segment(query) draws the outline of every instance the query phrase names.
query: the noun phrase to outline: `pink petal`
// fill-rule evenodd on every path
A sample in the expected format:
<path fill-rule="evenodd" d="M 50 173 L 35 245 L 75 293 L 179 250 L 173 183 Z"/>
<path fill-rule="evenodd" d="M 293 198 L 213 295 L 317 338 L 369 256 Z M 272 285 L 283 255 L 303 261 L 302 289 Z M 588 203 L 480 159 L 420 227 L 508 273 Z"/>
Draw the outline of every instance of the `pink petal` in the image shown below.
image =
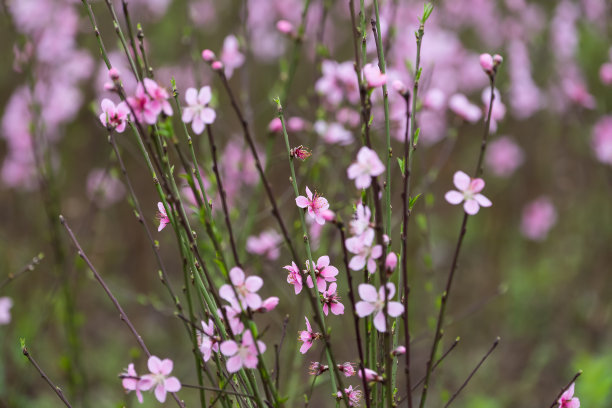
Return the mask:
<path fill-rule="evenodd" d="M 166 399 L 166 395 L 167 393 L 165 388 L 163 384 L 158 384 L 156 387 L 154 392 L 155 396 L 159 402 L 164 403 Z"/>
<path fill-rule="evenodd" d="M 228 359 L 226 367 L 228 371 L 228 372 L 233 373 L 239 371 L 242 367 L 242 360 L 239 355 L 236 355 Z"/>
<path fill-rule="evenodd" d="M 367 262 L 367 269 L 370 274 L 371 274 L 375 273 L 376 269 L 376 263 L 373 258 L 369 258 Z"/>
<path fill-rule="evenodd" d="M 161 366 L 162 364 L 161 360 L 158 357 L 154 356 L 150 356 L 148 360 L 148 368 L 151 373 L 156 374 L 160 373 Z"/>
<path fill-rule="evenodd" d="M 347 177 L 350 179 L 356 179 L 361 173 L 361 166 L 357 163 L 352 163 L 347 169 Z"/>
<path fill-rule="evenodd" d="M 319 268 L 319 269 L 327 267 L 329 264 L 330 266 L 330 261 L 329 256 L 325 255 L 318 258 L 317 263 L 317 268 Z"/>
<path fill-rule="evenodd" d="M 165 359 L 161 361 L 160 372 L 160 374 L 167 375 L 171 373 L 173 369 L 173 364 L 172 360 L 169 359 Z"/>
<path fill-rule="evenodd" d="M 492 202 L 482 194 L 477 194 L 474 198 L 478 203 L 480 206 L 484 207 L 488 207 L 492 206 Z"/>
<path fill-rule="evenodd" d="M 197 90 L 194 88 L 188 88 L 185 94 L 185 99 L 188 105 L 197 105 L 198 103 L 198 97 L 197 99 L 198 94 Z"/>
<path fill-rule="evenodd" d="M 199 104 L 204 105 L 206 105 L 211 101 L 212 95 L 210 86 L 205 86 L 200 89 L 198 96 L 198 100 Z"/>
<path fill-rule="evenodd" d="M 331 306 L 331 310 L 334 315 L 339 315 L 344 314 L 344 305 L 341 303 L 332 303 Z"/>
<path fill-rule="evenodd" d="M 238 350 L 238 346 L 235 341 L 231 340 L 228 340 L 221 343 L 220 348 L 221 353 L 225 355 L 226 356 L 233 356 Z"/>
<path fill-rule="evenodd" d="M 478 193 L 484 189 L 485 185 L 485 184 L 484 180 L 480 178 L 476 178 L 471 181 L 469 188 L 472 192 L 473 193 Z"/>
<path fill-rule="evenodd" d="M 181 384 L 179 380 L 175 377 L 170 377 L 165 380 L 165 385 L 166 391 L 171 392 L 178 392 L 181 388 Z"/>
<path fill-rule="evenodd" d="M 300 353 L 304 354 L 311 348 L 312 344 L 311 342 L 304 342 L 300 348 Z"/>
<path fill-rule="evenodd" d="M 246 303 L 250 308 L 255 310 L 260 308 L 262 303 L 261 297 L 258 295 L 253 293 L 249 293 L 251 294 L 246 295 L 245 300 Z"/>
<path fill-rule="evenodd" d="M 370 284 L 369 284 L 364 283 L 359 285 L 358 290 L 359 296 L 360 296 L 362 300 L 369 302 L 375 302 L 379 299 L 378 298 L 377 292 L 374 286 Z"/>
<path fill-rule="evenodd" d="M 298 196 L 296 199 L 296 205 L 301 208 L 305 208 L 309 206 L 310 201 L 307 198 L 303 196 Z"/>
<path fill-rule="evenodd" d="M 225 300 L 231 303 L 231 302 L 235 300 L 235 293 L 233 288 L 228 284 L 223 284 L 225 285 L 222 285 L 218 292 L 220 297 Z"/>
<path fill-rule="evenodd" d="M 359 317 L 364 317 L 370 315 L 375 309 L 374 305 L 371 303 L 363 301 L 359 301 L 355 306 L 356 312 Z"/>
<path fill-rule="evenodd" d="M 326 282 L 324 279 L 318 278 L 317 279 L 317 287 L 319 292 L 324 292 L 326 289 Z"/>
<path fill-rule="evenodd" d="M 181 118 L 184 123 L 188 123 L 192 121 L 194 116 L 194 110 L 188 107 L 184 109 L 182 114 L 182 118 Z"/>
<path fill-rule="evenodd" d="M 244 283 L 246 288 L 251 292 L 257 292 L 263 285 L 263 279 L 258 276 L 251 276 L 246 279 Z"/>
<path fill-rule="evenodd" d="M 192 124 L 192 128 L 194 132 L 198 135 L 202 134 L 202 133 L 204 129 L 205 125 L 200 115 L 196 115 L 193 117 Z"/>
<path fill-rule="evenodd" d="M 381 245 L 377 245 L 373 247 L 371 253 L 371 258 L 376 259 L 378 259 L 382 254 L 382 247 Z"/>
<path fill-rule="evenodd" d="M 463 207 L 464 207 L 465 212 L 469 214 L 470 215 L 474 215 L 478 213 L 479 209 L 479 205 L 477 201 L 473 199 L 470 199 L 465 202 Z"/>
<path fill-rule="evenodd" d="M 157 204 L 159 212 L 164 215 L 167 215 L 166 212 L 165 208 L 162 202 L 158 202 L 158 204 Z"/>
<path fill-rule="evenodd" d="M 326 278 L 329 278 L 337 276 L 339 272 L 337 268 L 333 266 L 327 266 L 329 267 L 325 267 L 321 272 L 321 276 L 325 277 L 327 281 L 328 280 L 329 281 L 330 280 Z"/>
<path fill-rule="evenodd" d="M 215 120 L 216 116 L 216 112 L 211 108 L 204 108 L 201 113 L 200 117 L 204 124 L 212 124 Z"/>
<path fill-rule="evenodd" d="M 355 183 L 356 187 L 360 189 L 365 189 L 371 186 L 371 176 L 368 174 L 363 174 L 356 178 Z"/>
<path fill-rule="evenodd" d="M 229 273 L 230 279 L 234 286 L 240 286 L 244 284 L 245 280 L 245 275 L 241 268 L 237 267 L 233 267 L 230 271 Z"/>
<path fill-rule="evenodd" d="M 113 113 L 115 109 L 115 107 L 114 103 L 110 100 L 106 98 L 104 98 L 101 102 L 101 107 L 104 113 L 109 113 L 109 115 Z"/>
<path fill-rule="evenodd" d="M 445 197 L 446 201 L 454 205 L 460 204 L 464 199 L 464 195 L 461 193 L 457 191 L 453 190 L 446 192 Z"/>
<path fill-rule="evenodd" d="M 255 354 L 250 354 L 246 356 L 243 362 L 244 366 L 247 368 L 253 369 L 257 367 L 258 361 L 258 360 Z"/>
<path fill-rule="evenodd" d="M 366 264 L 366 259 L 364 256 L 360 255 L 355 255 L 351 260 L 349 264 L 349 268 L 352 270 L 357 271 L 363 269 Z"/>
<path fill-rule="evenodd" d="M 326 302 L 323 306 L 323 311 L 326 317 L 328 314 L 328 305 Z"/>
<path fill-rule="evenodd" d="M 385 317 L 382 311 L 379 311 L 376 315 L 373 320 L 374 325 L 377 330 L 381 332 L 385 332 L 386 330 L 386 322 Z"/>
<path fill-rule="evenodd" d="M 394 297 L 395 293 L 395 287 L 393 283 L 390 282 L 386 284 L 387 299 L 390 299 Z M 384 299 L 384 288 L 382 285 L 379 289 L 379 299 Z"/>
<path fill-rule="evenodd" d="M 308 332 L 312 332 L 311 324 L 310 324 L 308 319 L 307 318 L 306 316 L 305 319 L 306 325 Z"/>
<path fill-rule="evenodd" d="M 311 191 L 307 185 L 306 188 L 305 188 L 307 196 L 310 201 L 312 201 L 313 195 Z"/>
<path fill-rule="evenodd" d="M 461 191 L 463 191 L 467 190 L 470 184 L 471 180 L 471 179 L 467 174 L 462 171 L 457 171 L 454 175 L 453 179 L 455 187 Z"/>
<path fill-rule="evenodd" d="M 389 315 L 389 316 L 396 317 L 400 315 L 404 312 L 404 307 L 400 302 L 392 301 L 387 303 L 387 311 Z"/>

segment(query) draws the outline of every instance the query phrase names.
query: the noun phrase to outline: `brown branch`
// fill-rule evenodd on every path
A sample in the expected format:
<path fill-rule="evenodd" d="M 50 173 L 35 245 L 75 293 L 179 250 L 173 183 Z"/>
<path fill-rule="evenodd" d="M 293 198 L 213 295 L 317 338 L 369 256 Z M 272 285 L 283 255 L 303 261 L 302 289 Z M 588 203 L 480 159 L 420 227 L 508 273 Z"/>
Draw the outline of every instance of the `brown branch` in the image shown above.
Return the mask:
<path fill-rule="evenodd" d="M 554 408 L 557 404 L 558 406 L 558 401 L 563 394 L 576 380 L 582 373 L 582 370 L 579 370 L 567 384 L 566 386 L 562 388 L 562 389 L 557 396 L 554 401 L 550 406 L 550 408 Z"/>
<path fill-rule="evenodd" d="M 68 401 L 65 397 L 61 389 L 53 383 L 50 379 L 38 364 L 35 359 L 31 356 L 25 344 L 22 348 L 23 355 L 28 358 L 29 362 L 35 367 L 41 376 L 54 391 L 58 397 L 68 408 L 72 408 L 71 404 Z"/>

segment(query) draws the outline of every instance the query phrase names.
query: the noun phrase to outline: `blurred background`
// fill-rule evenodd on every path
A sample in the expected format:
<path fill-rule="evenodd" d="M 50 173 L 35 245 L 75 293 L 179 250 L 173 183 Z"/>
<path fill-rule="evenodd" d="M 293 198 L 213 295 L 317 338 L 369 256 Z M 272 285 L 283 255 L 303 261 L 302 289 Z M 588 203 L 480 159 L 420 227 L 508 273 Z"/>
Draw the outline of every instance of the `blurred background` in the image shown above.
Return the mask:
<path fill-rule="evenodd" d="M 480 147 L 489 82 L 477 58 L 484 52 L 502 54 L 491 133 L 484 169 L 485 191 L 493 205 L 470 219 L 442 339 L 444 351 L 460 336 L 460 343 L 435 373 L 428 406 L 439 406 L 452 395 L 499 335 L 502 341 L 455 403 L 455 407 L 492 408 L 520 405 L 547 407 L 579 368 L 584 371 L 575 388 L 584 407 L 612 407 L 612 281 L 612 205 L 612 7 L 607 0 L 526 1 L 467 0 L 459 2 L 434 2 L 434 11 L 425 28 L 417 120 L 421 132 L 414 164 L 414 192 L 418 195 L 409 232 L 413 369 L 417 380 L 424 373 L 440 301 L 461 224 L 462 210 L 444 201 L 455 171 L 473 172 Z M 119 99 L 103 88 L 108 76 L 84 5 L 73 0 L 4 0 L 0 28 L 0 119 L 0 407 L 59 407 L 60 403 L 21 354 L 20 337 L 50 376 L 78 407 L 137 406 L 134 396 L 125 394 L 117 376 L 131 361 L 144 368 L 145 359 L 91 273 L 77 255 L 57 217 L 66 216 L 83 247 L 155 354 L 175 360 L 175 373 L 183 383 L 196 384 L 191 346 L 157 273 L 157 265 L 149 242 L 133 213 L 119 167 L 99 118 L 101 98 Z M 265 277 L 263 296 L 279 296 L 279 307 L 259 320 L 271 363 L 285 316 L 289 317 L 282 357 L 281 392 L 291 397 L 288 406 L 301 406 L 309 388 L 307 364 L 322 358 L 321 344 L 302 357 L 296 339 L 309 305 L 295 296 L 282 267 L 290 262 L 235 116 L 218 80 L 199 56 L 204 47 L 213 50 L 230 69 L 230 82 L 244 108 L 284 217 L 297 243 L 300 235 L 282 137 L 270 123 L 277 115 L 271 98 L 288 91 L 285 106 L 293 144 L 309 146 L 313 157 L 297 166 L 300 189 L 307 185 L 325 196 L 340 219 L 349 220 L 359 195 L 345 174 L 360 145 L 359 103 L 355 77 L 348 1 L 311 0 L 307 6 L 303 42 L 295 40 L 304 7 L 303 0 L 129 0 L 131 22 L 142 24 L 145 48 L 157 82 L 169 90 L 174 76 L 183 106 L 186 88 L 211 85 L 217 118 L 214 125 L 234 228 L 247 272 Z M 380 16 L 390 83 L 400 81 L 411 89 L 416 45 L 414 35 L 424 4 L 416 1 L 384 0 Z M 157 239 L 174 287 L 179 293 L 183 283 L 179 250 L 170 231 L 156 232 L 156 190 L 130 131 L 116 137 L 147 220 Z M 104 1 L 94 1 L 91 6 L 111 61 L 119 70 L 128 94 L 136 85 Z M 328 255 L 340 272 L 340 293 L 347 305 L 346 281 L 337 229 L 329 225 L 311 227 L 317 256 Z M 394 156 L 403 151 L 406 109 L 403 98 L 389 86 Z M 192 134 L 213 207 L 219 209 L 208 140 Z M 343 360 L 356 361 L 356 353 L 340 334 L 353 332 L 350 316 L 332 318 L 332 343 Z M 392 250 L 400 252 L 400 168 L 394 164 L 392 178 L 393 206 Z M 382 158 L 385 144 L 381 91 L 374 90 L 373 144 Z M 331 406 L 324 378 L 318 381 L 311 406 Z M 376 51 L 371 32 L 367 35 L 367 62 L 376 63 Z M 196 404 L 196 391 L 180 391 L 188 406 Z M 20 273 L 40 252 L 45 256 L 32 270 Z M 202 225 L 197 226 L 203 249 L 210 252 Z M 124 24 L 121 1 L 114 2 L 120 22 Z M 276 26 L 281 19 L 292 24 L 285 30 Z M 224 234 L 221 210 L 214 212 Z M 366 1 L 366 16 L 373 15 L 371 2 Z M 174 127 L 181 126 L 175 110 Z"/>

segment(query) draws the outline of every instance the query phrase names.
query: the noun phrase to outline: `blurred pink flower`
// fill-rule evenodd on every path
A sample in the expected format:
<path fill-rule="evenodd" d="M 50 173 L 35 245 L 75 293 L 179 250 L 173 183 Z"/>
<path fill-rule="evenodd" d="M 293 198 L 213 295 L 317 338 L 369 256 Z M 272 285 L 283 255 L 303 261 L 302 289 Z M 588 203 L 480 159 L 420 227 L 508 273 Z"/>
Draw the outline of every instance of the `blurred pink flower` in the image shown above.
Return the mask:
<path fill-rule="evenodd" d="M 224 305 L 223 308 L 225 310 L 218 309 L 218 313 L 222 320 L 224 317 L 224 312 L 228 319 L 230 328 L 235 335 L 241 334 L 244 330 L 244 325 L 240 318 L 242 311 L 238 305 L 234 303 L 233 305 Z"/>
<path fill-rule="evenodd" d="M 600 68 L 599 73 L 599 77 L 602 83 L 606 85 L 612 85 L 612 62 L 608 62 L 603 64 Z"/>
<path fill-rule="evenodd" d="M 335 122 L 329 123 L 322 120 L 318 120 L 318 121 L 314 123 L 314 129 L 317 134 L 322 137 L 325 142 L 330 144 L 334 144 L 347 145 L 352 143 L 354 139 L 352 133 L 340 124 Z"/>
<path fill-rule="evenodd" d="M 102 112 L 99 117 L 102 124 L 110 130 L 114 130 L 118 133 L 121 133 L 125 130 L 130 111 L 128 106 L 123 102 L 121 102 L 116 106 L 111 100 L 104 98 L 101 103 Z"/>
<path fill-rule="evenodd" d="M 374 314 L 373 322 L 376 329 L 381 332 L 386 332 L 386 319 L 384 314 L 385 296 L 385 287 L 381 286 L 377 292 L 375 286 L 368 284 L 359 284 L 358 291 L 362 300 L 355 305 L 355 311 L 360 318 Z M 392 317 L 396 317 L 402 314 L 404 310 L 403 305 L 399 302 L 390 300 L 395 296 L 395 288 L 394 284 L 389 282 L 386 286 L 387 314 Z"/>
<path fill-rule="evenodd" d="M 489 73 L 493 71 L 494 63 L 493 58 L 490 54 L 486 53 L 484 53 L 480 55 L 480 64 L 482 68 L 485 72 Z"/>
<path fill-rule="evenodd" d="M 328 201 L 323 197 L 319 195 L 315 191 L 314 195 L 307 186 L 306 191 L 307 197 L 302 196 L 298 196 L 295 201 L 297 206 L 301 208 L 307 208 L 307 211 L 310 217 L 314 219 L 318 224 L 322 225 L 326 222 L 323 214 L 329 207 Z"/>
<path fill-rule="evenodd" d="M 221 353 L 228 357 L 226 367 L 229 373 L 234 373 L 240 370 L 243 366 L 246 368 L 253 369 L 257 367 L 258 361 L 258 355 L 264 353 L 266 349 L 266 345 L 260 340 L 255 343 L 251 331 L 246 331 L 242 336 L 241 343 L 237 343 L 231 339 L 223 342 L 220 347 Z"/>
<path fill-rule="evenodd" d="M 350 165 L 347 170 L 347 175 L 349 179 L 354 179 L 356 187 L 362 189 L 368 188 L 371 184 L 371 179 L 380 175 L 385 171 L 385 167 L 374 150 L 371 149 L 366 146 L 362 146 L 357 155 L 357 161 Z"/>
<path fill-rule="evenodd" d="M 259 236 L 251 236 L 247 238 L 246 247 L 248 252 L 259 255 L 265 255 L 268 259 L 273 260 L 279 259 L 280 251 L 279 246 L 282 241 L 282 236 L 274 230 L 270 229 L 261 233 Z"/>
<path fill-rule="evenodd" d="M 364 368 L 365 374 L 365 378 L 367 382 L 381 382 L 383 381 L 383 377 L 379 375 L 376 371 L 373 370 L 368 368 Z M 358 374 L 359 378 L 363 378 L 362 370 L 358 370 Z"/>
<path fill-rule="evenodd" d="M 513 139 L 507 136 L 503 136 L 490 143 L 486 153 L 485 162 L 487 166 L 492 172 L 495 175 L 499 177 L 509 177 L 524 161 L 524 154 L 522 149 L 515 143 Z"/>
<path fill-rule="evenodd" d="M 317 287 L 320 292 L 324 292 L 326 288 L 327 282 L 335 282 L 336 280 L 335 276 L 337 276 L 339 272 L 337 268 L 330 265 L 330 261 L 329 256 L 325 255 L 318 258 L 317 262 L 313 269 L 314 273 L 317 283 Z M 310 268 L 310 261 L 306 261 L 307 270 L 303 272 L 307 275 L 306 281 L 309 288 L 313 288 L 313 283 L 309 272 Z"/>
<path fill-rule="evenodd" d="M 213 322 L 211 318 L 209 318 L 207 323 L 201 320 L 202 330 L 197 332 L 197 340 L 198 346 L 203 357 L 204 362 L 207 362 L 210 358 L 213 351 L 218 353 L 219 349 L 219 338 L 215 334 L 215 330 Z"/>
<path fill-rule="evenodd" d="M 526 238 L 537 241 L 542 241 L 546 239 L 549 231 L 555 224 L 557 220 L 557 214 L 554 206 L 548 197 L 540 197 L 539 198 L 529 203 L 523 208 L 521 224 L 521 232 Z"/>
<path fill-rule="evenodd" d="M 299 334 L 299 340 L 303 343 L 300 349 L 300 353 L 305 354 L 312 346 L 314 341 L 321 338 L 321 334 L 317 332 L 313 332 L 312 328 L 309 321 L 307 317 L 305 317 L 306 326 L 306 330 L 300 331 Z"/>
<path fill-rule="evenodd" d="M 99 208 L 106 208 L 120 201 L 125 196 L 125 188 L 122 182 L 113 176 L 107 171 L 103 169 L 92 169 L 87 177 L 86 185 L 87 195 L 90 200 L 96 203 Z"/>
<path fill-rule="evenodd" d="M 363 269 L 367 264 L 367 269 L 370 274 L 374 273 L 376 270 L 376 264 L 375 260 L 382 256 L 382 248 L 381 244 L 373 246 L 374 237 L 375 233 L 373 228 L 367 230 L 361 235 L 348 238 L 345 243 L 347 250 L 355 255 L 352 258 L 349 264 L 349 269 L 357 271 Z"/>
<path fill-rule="evenodd" d="M 146 92 L 142 83 L 138 83 L 134 96 L 127 97 L 127 102 L 133 111 L 134 115 L 136 116 L 135 120 L 142 123 L 143 122 L 147 124 L 152 124 L 156 123 L 158 114 L 161 112 L 161 105 L 152 101 Z"/>
<path fill-rule="evenodd" d="M 198 135 L 202 133 L 206 124 L 212 124 L 216 117 L 216 113 L 212 108 L 208 107 L 212 97 L 210 86 L 204 86 L 198 91 L 194 88 L 188 88 L 185 95 L 185 99 L 188 105 L 183 111 L 182 117 L 182 121 L 186 123 L 192 123 L 192 129 Z"/>
<path fill-rule="evenodd" d="M 293 260 L 292 263 L 293 264 L 282 267 L 290 272 L 287 277 L 287 283 L 294 285 L 294 290 L 296 295 L 300 293 L 302 289 L 303 285 L 302 277 L 301 272 Z"/>
<path fill-rule="evenodd" d="M 322 293 L 323 311 L 326 317 L 330 309 L 334 315 L 339 315 L 344 314 L 344 305 L 340 301 L 340 297 L 337 292 L 337 285 L 335 281 L 329 285 L 329 287 Z"/>
<path fill-rule="evenodd" d="M 501 100 L 501 96 L 498 90 L 494 88 L 494 99 L 492 108 L 491 117 L 490 129 L 491 133 L 495 133 L 497 130 L 497 122 L 501 120 L 505 117 L 506 112 L 506 108 Z M 488 114 L 489 104 L 490 106 L 491 88 L 487 86 L 483 91 L 481 95 L 482 100 L 484 108 L 485 115 Z"/>
<path fill-rule="evenodd" d="M 146 380 L 141 379 L 137 374 L 134 368 L 134 364 L 130 362 L 126 371 L 121 374 L 120 377 L 125 377 L 122 380 L 122 385 L 126 392 L 135 391 L 136 396 L 139 403 L 143 403 L 142 390 L 147 390 L 151 388 L 151 386 L 148 379 Z"/>
<path fill-rule="evenodd" d="M 578 398 L 574 396 L 574 391 L 575 383 L 572 383 L 568 389 L 562 394 L 557 403 L 559 404 L 559 408 L 580 408 L 580 402 Z"/>
<path fill-rule="evenodd" d="M 164 403 L 166 399 L 166 394 L 179 391 L 181 387 L 179 380 L 175 377 L 168 377 L 173 369 L 173 361 L 169 359 L 160 360 L 157 356 L 151 356 L 148 360 L 148 368 L 151 374 L 143 375 L 142 380 L 147 382 L 141 385 L 141 389 L 145 391 L 155 387 L 154 394 L 159 402 Z"/>
<path fill-rule="evenodd" d="M 480 193 L 484 189 L 485 185 L 484 180 L 480 178 L 472 179 L 465 173 L 461 171 L 457 171 L 454 175 L 454 185 L 460 191 L 452 190 L 448 191 L 445 195 L 446 201 L 454 205 L 464 202 L 464 209 L 467 214 L 474 215 L 478 213 L 480 207 L 490 207 L 492 204 L 490 200 Z"/>
<path fill-rule="evenodd" d="M 244 64 L 245 56 L 240 52 L 240 48 L 238 40 L 234 35 L 230 35 L 225 38 L 220 56 L 220 60 L 223 64 L 225 68 L 225 74 L 228 79 L 231 78 L 235 69 L 240 67 Z"/>
<path fill-rule="evenodd" d="M 159 232 L 165 228 L 165 226 L 169 224 L 170 222 L 163 204 L 162 202 L 158 202 L 158 210 L 157 217 L 160 223 L 158 228 L 158 232 Z"/>
<path fill-rule="evenodd" d="M 363 71 L 366 83 L 369 88 L 374 88 L 379 87 L 386 84 L 387 80 L 386 74 L 382 73 L 377 65 L 371 64 L 373 63 L 368 63 L 363 67 Z"/>
<path fill-rule="evenodd" d="M 238 267 L 234 267 L 230 270 L 229 275 L 230 279 L 234 288 L 229 284 L 222 285 L 219 289 L 219 296 L 229 302 L 235 309 L 240 307 L 244 310 L 247 306 L 254 310 L 258 309 L 262 303 L 261 297 L 256 293 L 263 285 L 263 280 L 258 276 L 252 276 L 246 277 L 242 269 Z M 238 295 L 238 299 L 240 306 L 236 303 L 236 294 Z"/>
<path fill-rule="evenodd" d="M 280 299 L 277 297 L 273 296 L 267 298 L 263 300 L 261 307 L 257 310 L 258 312 L 263 313 L 269 312 L 273 310 L 277 307 L 278 304 Z"/>
<path fill-rule="evenodd" d="M 168 100 L 169 95 L 166 89 L 160 86 L 153 80 L 149 78 L 144 78 L 144 85 L 146 92 L 149 96 L 151 98 L 151 102 L 159 114 L 163 111 L 167 116 L 172 116 L 173 110 Z"/>
<path fill-rule="evenodd" d="M 316 81 L 315 86 L 316 92 L 322 96 L 329 105 L 334 106 L 338 106 L 345 98 L 351 103 L 357 103 L 359 100 L 359 86 L 352 61 L 348 61 L 341 63 L 331 60 L 323 60 L 321 67 L 323 76 Z"/>
<path fill-rule="evenodd" d="M 356 206 L 356 211 L 353 217 L 349 224 L 351 234 L 359 236 L 363 234 L 367 231 L 372 229 L 372 226 L 370 222 L 371 216 L 371 212 L 369 208 L 361 203 Z"/>
<path fill-rule="evenodd" d="M 612 165 L 612 116 L 603 116 L 598 120 L 593 129 L 591 143 L 593 149 L 598 160 L 606 164 Z"/>
<path fill-rule="evenodd" d="M 437 88 L 432 88 L 426 92 L 423 101 L 423 107 L 434 110 L 438 110 L 442 109 L 445 105 L 446 100 L 446 96 L 444 92 Z"/>
<path fill-rule="evenodd" d="M 9 297 L 0 297 L 0 325 L 5 325 L 9 323 L 10 323 L 11 319 L 10 309 L 11 309 L 13 305 L 13 300 Z"/>
<path fill-rule="evenodd" d="M 294 29 L 293 24 L 290 22 L 286 20 L 280 20 L 276 23 L 276 27 L 278 31 L 284 34 L 292 34 Z"/>
<path fill-rule="evenodd" d="M 450 110 L 468 122 L 473 123 L 477 122 L 481 117 L 481 111 L 479 107 L 473 104 L 469 101 L 465 95 L 461 94 L 455 94 L 450 97 L 448 106 Z"/>

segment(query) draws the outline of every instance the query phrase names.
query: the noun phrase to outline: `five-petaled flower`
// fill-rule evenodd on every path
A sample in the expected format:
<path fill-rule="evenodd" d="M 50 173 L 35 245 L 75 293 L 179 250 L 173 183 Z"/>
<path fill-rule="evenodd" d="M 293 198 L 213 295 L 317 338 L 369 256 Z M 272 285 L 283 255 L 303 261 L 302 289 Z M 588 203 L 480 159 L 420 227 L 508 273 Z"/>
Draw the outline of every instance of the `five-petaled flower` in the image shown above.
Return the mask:
<path fill-rule="evenodd" d="M 150 373 L 142 377 L 140 388 L 145 391 L 155 387 L 154 392 L 156 398 L 161 403 L 165 402 L 167 392 L 176 392 L 180 390 L 181 386 L 179 380 L 175 377 L 168 377 L 173 369 L 173 361 L 169 359 L 160 360 L 157 356 L 151 356 L 148 360 L 148 366 Z"/>
<path fill-rule="evenodd" d="M 127 121 L 129 117 L 129 108 L 123 101 L 116 105 L 109 99 L 106 98 L 101 101 L 102 112 L 99 117 L 102 124 L 111 130 L 115 130 L 117 133 L 121 133 L 125 130 Z"/>
<path fill-rule="evenodd" d="M 580 408 L 580 402 L 578 398 L 574 396 L 574 391 L 575 383 L 573 383 L 565 390 L 561 396 L 558 401 L 559 408 Z"/>
<path fill-rule="evenodd" d="M 256 293 L 263 285 L 263 280 L 257 276 L 253 276 L 245 277 L 245 274 L 241 268 L 237 267 L 233 267 L 230 271 L 229 274 L 232 285 L 225 284 L 219 288 L 219 295 L 231 304 L 236 308 L 241 308 L 244 310 L 247 306 L 254 310 L 258 309 L 262 303 L 261 297 Z M 236 301 L 236 293 L 238 295 L 239 307 Z"/>
<path fill-rule="evenodd" d="M 337 276 L 339 272 L 337 268 L 330 265 L 330 261 L 329 256 L 322 256 L 318 258 L 318 259 L 316 264 L 313 269 L 314 273 L 317 283 L 317 287 L 320 293 L 326 290 L 326 282 L 335 282 L 336 280 L 335 276 Z M 308 274 L 306 281 L 309 288 L 313 288 L 313 284 L 312 279 L 310 275 L 310 261 L 306 261 L 306 266 L 307 270 L 304 273 Z"/>
<path fill-rule="evenodd" d="M 300 269 L 297 266 L 294 261 L 292 264 L 282 267 L 290 272 L 287 277 L 287 283 L 294 285 L 294 290 L 296 295 L 300 293 L 303 287 L 303 283 Z"/>
<path fill-rule="evenodd" d="M 158 232 L 164 229 L 166 225 L 170 223 L 170 221 L 168 217 L 164 206 L 162 202 L 158 202 L 158 210 L 157 217 L 160 223 L 158 228 Z"/>
<path fill-rule="evenodd" d="M 138 400 L 141 404 L 143 401 L 142 390 L 144 390 L 143 386 L 147 385 L 147 381 L 143 381 L 137 374 L 134 368 L 134 364 L 131 362 L 125 372 L 120 375 L 122 379 L 122 385 L 126 392 L 135 391 Z"/>
<path fill-rule="evenodd" d="M 314 341 L 321 338 L 321 334 L 317 332 L 313 332 L 312 328 L 309 321 L 307 317 L 305 317 L 306 325 L 306 330 L 299 331 L 299 340 L 303 343 L 300 349 L 300 353 L 305 354 L 312 346 Z"/>
<path fill-rule="evenodd" d="M 308 213 L 310 217 L 314 219 L 318 224 L 323 225 L 325 222 L 324 212 L 329 208 L 329 204 L 327 200 L 316 192 L 313 194 L 310 189 L 306 186 L 306 191 L 307 197 L 303 196 L 298 196 L 296 199 L 296 205 L 301 208 L 307 208 Z"/>
<path fill-rule="evenodd" d="M 371 184 L 372 178 L 380 175 L 385 171 L 385 167 L 374 150 L 371 149 L 364 145 L 359 151 L 357 155 L 357 161 L 349 166 L 347 170 L 347 175 L 349 179 L 355 179 L 355 184 L 357 188 L 363 189 L 368 188 Z"/>
<path fill-rule="evenodd" d="M 386 318 L 384 314 L 385 300 L 385 287 L 381 286 L 377 292 L 375 287 L 371 284 L 359 284 L 358 291 L 362 300 L 355 305 L 356 312 L 359 317 L 363 317 L 374 314 L 373 322 L 376 329 L 381 332 L 386 332 Z M 396 317 L 403 313 L 404 309 L 403 305 L 399 302 L 395 301 L 391 301 L 395 293 L 395 288 L 394 284 L 389 282 L 386 286 L 387 312 L 389 316 Z"/>
<path fill-rule="evenodd" d="M 349 406 L 359 406 L 362 393 L 361 390 L 354 389 L 352 388 L 354 387 L 350 386 L 344 390 L 347 397 L 348 398 Z M 342 398 L 342 392 L 338 390 L 337 394 L 337 398 L 340 399 Z"/>
<path fill-rule="evenodd" d="M 453 181 L 455 186 L 459 191 L 453 190 L 448 191 L 445 195 L 445 199 L 451 204 L 456 205 L 464 202 L 463 206 L 466 213 L 470 215 L 474 215 L 478 213 L 480 206 L 485 207 L 490 207 L 492 204 L 490 200 L 480 193 L 485 186 L 484 180 L 480 178 L 471 178 L 465 173 L 461 171 L 457 171 L 454 175 Z"/>
<path fill-rule="evenodd" d="M 247 330 L 242 336 L 241 343 L 238 343 L 232 340 L 228 340 L 223 342 L 220 347 L 221 353 L 228 357 L 227 364 L 226 366 L 229 373 L 233 373 L 239 371 L 243 366 L 250 369 L 256 368 L 258 363 L 258 354 L 262 354 L 265 352 L 266 348 L 265 344 L 259 340 L 255 343 L 251 332 Z"/>
<path fill-rule="evenodd" d="M 188 105 L 183 111 L 182 116 L 182 121 L 189 124 L 191 121 L 193 131 L 198 135 L 202 133 L 206 124 L 212 124 L 216 118 L 216 114 L 214 110 L 207 105 L 211 102 L 212 94 L 209 86 L 204 86 L 198 91 L 194 88 L 188 88 L 185 95 L 185 99 Z"/>
<path fill-rule="evenodd" d="M 331 309 L 331 312 L 335 315 L 340 315 L 344 313 L 344 305 L 340 301 L 340 297 L 337 292 L 337 284 L 334 282 L 329 285 L 326 291 L 322 292 L 323 310 L 324 313 L 327 317 L 329 309 Z"/>
<path fill-rule="evenodd" d="M 368 229 L 361 235 L 348 238 L 345 242 L 347 250 L 355 255 L 351 260 L 349 264 L 349 269 L 357 271 L 363 269 L 367 264 L 367 269 L 369 273 L 374 273 L 376 270 L 376 264 L 375 260 L 382 256 L 382 246 L 379 244 L 373 246 L 375 232 L 374 229 Z"/>

